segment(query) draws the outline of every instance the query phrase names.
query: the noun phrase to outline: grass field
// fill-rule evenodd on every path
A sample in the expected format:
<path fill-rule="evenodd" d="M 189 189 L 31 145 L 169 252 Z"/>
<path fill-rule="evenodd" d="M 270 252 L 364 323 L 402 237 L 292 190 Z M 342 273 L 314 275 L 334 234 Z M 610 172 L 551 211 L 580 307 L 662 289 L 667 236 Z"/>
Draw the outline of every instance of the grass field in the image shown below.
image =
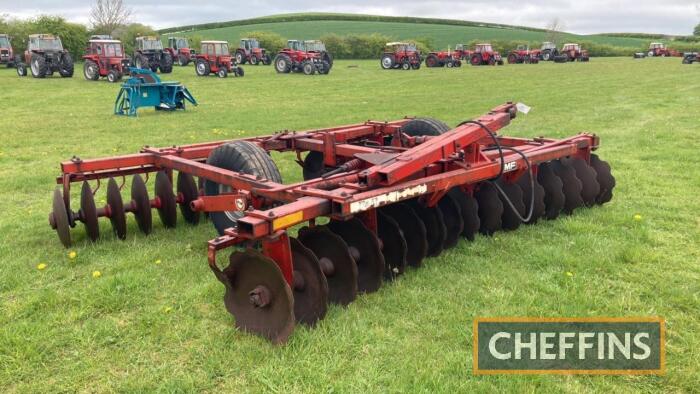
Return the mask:
<path fill-rule="evenodd" d="M 268 31 L 277 33 L 289 39 L 317 39 L 324 34 L 333 33 L 340 35 L 355 34 L 367 34 L 373 32 L 383 34 L 398 40 L 428 37 L 432 38 L 437 48 L 453 47 L 459 43 L 467 43 L 472 40 L 510 40 L 541 41 L 545 40 L 545 33 L 541 32 L 514 28 L 510 29 L 502 28 L 396 22 L 327 20 L 329 21 L 303 21 L 264 23 L 208 29 L 196 30 L 184 33 L 172 33 L 165 36 L 197 35 L 207 39 L 226 40 L 232 42 L 236 42 L 248 32 L 257 31 Z M 649 40 L 636 38 L 595 35 L 579 35 L 566 33 L 562 35 L 562 40 L 575 42 L 586 41 L 625 47 L 640 48 L 648 44 Z"/>
<path fill-rule="evenodd" d="M 382 72 L 377 61 L 338 61 L 329 76 L 276 75 L 271 67 L 246 67 L 245 79 L 196 78 L 192 67 L 178 68 L 167 79 L 184 81 L 202 105 L 172 115 L 145 109 L 137 119 L 112 115 L 118 85 L 85 81 L 76 66 L 75 78 L 19 79 L 13 70 L 0 69 L 2 92 L 0 162 L 0 388 L 2 392 L 363 392 L 693 392 L 700 380 L 700 170 L 698 166 L 700 67 L 681 65 L 680 59 L 594 59 L 588 64 L 553 64 Z M 571 216 L 465 242 L 372 294 L 360 297 L 346 309 L 334 306 L 314 330 L 298 327 L 286 346 L 274 346 L 261 339 L 236 331 L 222 304 L 223 288 L 206 266 L 205 242 L 216 235 L 209 223 L 165 230 L 155 217 L 153 234 L 142 236 L 130 215 L 127 240 L 115 240 L 107 220 L 101 222 L 102 241 L 88 243 L 81 226 L 73 231 L 75 258 L 71 259 L 46 221 L 59 162 L 75 154 L 85 158 L 136 152 L 143 145 L 171 145 L 249 136 L 284 129 L 300 129 L 419 115 L 438 117 L 451 124 L 479 115 L 507 100 L 519 100 L 534 108 L 504 131 L 509 135 L 563 137 L 587 130 L 601 135 L 600 157 L 610 162 L 617 182 L 613 200 L 605 206 L 579 210 Z M 479 316 L 643 316 L 658 315 L 667 318 L 667 374 L 663 376 L 472 376 L 472 319 Z M 301 179 L 300 170 L 289 156 L 277 156 L 286 183 Z M 96 197 L 104 202 L 104 188 Z"/>

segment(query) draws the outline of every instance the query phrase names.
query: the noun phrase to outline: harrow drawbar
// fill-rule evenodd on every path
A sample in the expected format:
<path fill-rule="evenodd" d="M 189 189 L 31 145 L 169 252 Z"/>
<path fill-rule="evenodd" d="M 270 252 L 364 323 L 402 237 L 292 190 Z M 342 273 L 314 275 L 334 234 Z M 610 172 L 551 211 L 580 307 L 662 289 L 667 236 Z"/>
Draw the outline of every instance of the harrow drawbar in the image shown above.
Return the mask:
<path fill-rule="evenodd" d="M 324 317 L 329 303 L 347 305 L 360 294 L 373 292 L 411 268 L 421 267 L 422 261 L 456 245 L 461 237 L 472 241 L 478 233 L 485 235 L 574 213 L 577 208 L 604 204 L 611 199 L 615 181 L 608 164 L 592 153 L 600 144 L 597 135 L 584 133 L 562 139 L 506 137 L 497 133 L 516 116 L 516 104 L 507 103 L 478 118 L 452 128 L 432 118 L 408 118 L 390 122 L 373 122 L 300 132 L 281 132 L 274 135 L 163 148 L 144 147 L 138 154 L 86 160 L 75 157 L 62 163 L 49 220 L 65 247 L 72 244 L 71 228 L 82 222 L 91 241 L 99 238 L 98 218 L 109 218 L 117 238 L 126 238 L 127 214 L 133 214 L 139 229 L 148 235 L 153 229 L 152 209 L 156 209 L 164 227 L 176 227 L 178 206 L 183 220 L 194 225 L 207 216 L 221 235 L 208 242 L 208 266 L 225 287 L 224 303 L 240 328 L 278 343 L 287 341 L 297 323 L 312 325 Z M 304 182 L 284 185 L 269 151 L 294 152 L 303 170 Z M 71 185 L 81 182 L 80 207 L 76 212 L 70 206 Z M 221 250 L 235 247 L 225 268 L 220 268 L 216 257 Z M 106 206 L 96 207 L 94 196 L 106 180 Z M 127 176 L 132 176 L 129 199 L 121 197 Z M 153 195 L 149 194 L 147 184 L 154 177 Z M 330 219 L 325 225 L 316 222 L 322 217 Z M 299 226 L 297 238 L 289 232 Z"/>

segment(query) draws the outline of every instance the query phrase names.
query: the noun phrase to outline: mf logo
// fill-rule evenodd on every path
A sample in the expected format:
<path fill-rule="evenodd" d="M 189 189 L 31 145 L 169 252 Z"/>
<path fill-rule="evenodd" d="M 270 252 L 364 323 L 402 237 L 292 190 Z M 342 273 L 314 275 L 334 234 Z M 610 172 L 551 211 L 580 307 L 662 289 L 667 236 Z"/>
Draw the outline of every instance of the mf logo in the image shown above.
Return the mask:
<path fill-rule="evenodd" d="M 660 317 L 647 318 L 479 318 L 474 321 L 474 348 L 473 361 L 475 374 L 640 374 L 663 374 L 665 369 L 665 322 Z"/>
<path fill-rule="evenodd" d="M 503 169 L 504 167 L 503 173 L 508 172 L 515 171 L 517 168 L 517 162 L 507 162 L 509 163 L 505 163 Z"/>

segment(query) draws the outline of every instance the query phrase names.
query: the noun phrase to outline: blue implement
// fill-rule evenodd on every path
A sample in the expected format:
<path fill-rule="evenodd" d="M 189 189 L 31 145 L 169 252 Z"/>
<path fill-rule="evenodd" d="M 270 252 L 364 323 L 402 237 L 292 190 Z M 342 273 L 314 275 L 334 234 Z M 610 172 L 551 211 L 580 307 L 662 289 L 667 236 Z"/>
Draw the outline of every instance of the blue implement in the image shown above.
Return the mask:
<path fill-rule="evenodd" d="M 116 99 L 114 112 L 118 115 L 136 116 L 138 108 L 151 106 L 158 110 L 172 111 L 178 109 L 185 109 L 185 100 L 196 106 L 197 102 L 188 89 L 178 82 L 165 82 L 161 81 L 158 75 L 150 70 L 129 67 L 130 78 L 123 83 Z"/>

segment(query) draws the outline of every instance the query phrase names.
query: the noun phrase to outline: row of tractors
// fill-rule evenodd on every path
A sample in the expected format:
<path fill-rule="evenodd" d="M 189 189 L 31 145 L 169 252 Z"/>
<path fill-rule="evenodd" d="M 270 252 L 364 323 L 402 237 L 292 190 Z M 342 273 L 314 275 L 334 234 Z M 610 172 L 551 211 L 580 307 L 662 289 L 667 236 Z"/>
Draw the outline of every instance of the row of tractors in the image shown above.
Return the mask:
<path fill-rule="evenodd" d="M 431 52 L 425 57 L 425 66 L 430 67 L 460 67 L 464 61 L 474 66 L 487 65 L 504 65 L 504 60 L 500 53 L 494 50 L 491 44 L 483 43 L 475 45 L 474 49 L 470 49 L 464 44 L 457 44 L 454 50 Z M 570 43 L 564 45 L 560 51 L 553 43 L 545 42 L 540 49 L 531 49 L 525 46 L 519 46 L 510 52 L 506 58 L 509 64 L 537 64 L 540 60 L 547 61 L 554 61 L 560 63 L 579 61 L 585 62 L 589 60 L 588 52 L 581 48 L 579 44 Z M 402 69 L 407 70 L 420 68 L 423 61 L 422 55 L 414 43 L 407 42 L 391 42 L 386 44 L 386 48 L 381 58 L 380 62 L 382 69 Z"/>

